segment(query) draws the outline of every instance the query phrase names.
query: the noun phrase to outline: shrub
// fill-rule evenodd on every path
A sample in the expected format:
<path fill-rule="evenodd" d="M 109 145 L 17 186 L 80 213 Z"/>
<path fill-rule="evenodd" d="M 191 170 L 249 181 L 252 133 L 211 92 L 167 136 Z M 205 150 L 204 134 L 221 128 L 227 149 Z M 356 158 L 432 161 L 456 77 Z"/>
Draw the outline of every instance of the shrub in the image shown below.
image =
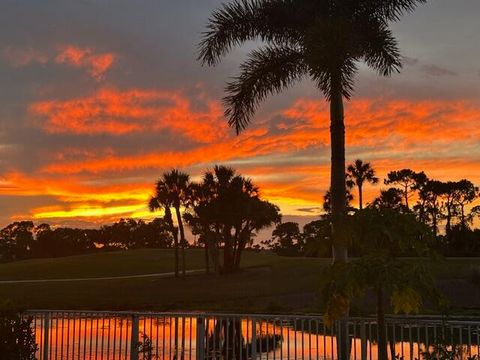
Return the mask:
<path fill-rule="evenodd" d="M 31 326 L 33 318 L 23 318 L 10 302 L 0 303 L 0 353 L 2 358 L 14 360 L 36 360 L 35 354 L 37 350 L 34 333 Z"/>

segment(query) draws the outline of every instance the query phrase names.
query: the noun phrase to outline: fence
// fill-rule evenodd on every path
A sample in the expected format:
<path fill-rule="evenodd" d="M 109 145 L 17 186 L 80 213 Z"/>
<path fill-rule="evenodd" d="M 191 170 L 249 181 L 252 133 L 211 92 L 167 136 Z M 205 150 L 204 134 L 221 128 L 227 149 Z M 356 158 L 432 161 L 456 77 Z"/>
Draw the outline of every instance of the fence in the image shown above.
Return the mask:
<path fill-rule="evenodd" d="M 320 316 L 215 314 L 197 313 L 151 313 L 105 312 L 39 311 L 29 311 L 23 316 L 31 318 L 38 349 L 37 356 L 38 360 L 143 360 L 164 359 L 201 360 L 296 359 L 331 359 L 346 358 L 338 354 L 336 330 L 337 326 L 327 327 Z M 443 345 L 446 349 L 455 350 L 458 359 L 478 356 L 480 348 L 480 318 L 465 320 L 459 318 L 421 317 L 388 317 L 387 321 L 388 357 L 407 360 L 421 359 L 423 351 L 434 351 L 436 345 Z M 374 318 L 351 318 L 347 321 L 350 347 L 350 359 L 376 360 L 378 331 Z"/>

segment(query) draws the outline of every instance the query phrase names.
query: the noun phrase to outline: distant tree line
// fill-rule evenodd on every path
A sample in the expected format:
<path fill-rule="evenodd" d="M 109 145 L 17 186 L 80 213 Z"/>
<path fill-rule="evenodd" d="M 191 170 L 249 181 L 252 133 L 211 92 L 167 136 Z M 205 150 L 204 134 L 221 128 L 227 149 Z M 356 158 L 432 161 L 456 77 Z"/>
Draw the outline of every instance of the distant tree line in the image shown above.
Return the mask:
<path fill-rule="evenodd" d="M 424 172 L 416 172 L 410 169 L 402 169 L 389 172 L 383 182 L 388 188 L 380 190 L 380 194 L 367 204 L 367 208 L 384 209 L 391 209 L 403 214 L 412 214 L 420 222 L 426 225 L 431 230 L 434 240 L 432 247 L 441 254 L 452 256 L 475 256 L 480 255 L 480 229 L 474 228 L 474 219 L 480 219 L 480 205 L 474 206 L 480 195 L 479 188 L 467 179 L 456 181 L 441 181 L 429 178 Z M 272 233 L 272 238 L 261 243 L 266 248 L 271 249 L 280 254 L 302 256 L 307 255 L 330 257 L 331 253 L 330 214 L 331 210 L 330 201 L 330 193 L 328 190 L 324 197 L 324 212 L 320 219 L 304 226 L 302 233 L 297 223 L 280 223 Z M 357 160 L 348 167 L 346 182 L 347 191 L 345 197 L 346 205 L 349 214 L 353 214 L 364 207 L 363 198 L 364 185 L 368 183 L 373 185 L 379 182 L 370 163 L 365 163 L 361 160 Z M 349 253 L 354 256 L 361 256 L 361 250 L 352 243 L 349 247 Z M 358 194 L 358 209 L 352 206 L 354 187 Z M 409 250 L 404 250 L 404 255 L 414 255 Z"/>
<path fill-rule="evenodd" d="M 86 229 L 63 227 L 54 227 L 47 224 L 34 225 L 32 221 L 17 221 L 0 230 L 0 260 L 7 261 L 43 257 L 60 257 L 108 250 L 144 248 L 175 248 L 175 273 L 179 276 L 181 270 L 185 274 L 185 248 L 195 245 L 205 248 L 205 265 L 207 271 L 219 274 L 233 272 L 239 269 L 243 252 L 248 247 L 269 249 L 281 255 L 331 257 L 332 251 L 330 191 L 326 192 L 323 205 L 324 213 L 301 229 L 298 223 L 291 222 L 281 223 L 281 216 L 277 206 L 261 198 L 259 189 L 251 180 L 236 173 L 234 169 L 222 165 L 205 172 L 200 181 L 192 182 L 189 175 L 176 170 L 165 173 L 155 184 L 155 191 L 148 204 L 152 211 L 162 210 L 163 216 L 148 222 L 143 220 L 125 219 L 98 229 Z M 368 209 L 392 209 L 400 213 L 412 215 L 431 230 L 434 240 L 433 246 L 439 253 L 451 256 L 465 256 L 480 255 L 480 229 L 474 229 L 474 219 L 480 217 L 480 206 L 473 206 L 479 195 L 479 189 L 468 179 L 445 182 L 429 178 L 424 172 L 415 172 L 409 168 L 389 172 L 383 182 L 388 188 L 380 190 L 380 194 L 364 206 Z M 365 185 L 379 183 L 371 164 L 357 160 L 347 168 L 345 203 L 349 214 L 353 214 L 364 207 L 363 192 Z M 261 242 L 253 243 L 258 231 L 277 224 L 270 239 Z M 353 243 L 348 246 L 353 257 L 362 255 L 362 248 Z M 186 225 L 196 237 L 196 243 L 187 240 Z M 354 192 L 358 193 L 358 209 L 352 206 Z M 407 249 L 403 249 L 404 255 L 414 255 Z"/>
<path fill-rule="evenodd" d="M 83 254 L 101 251 L 142 248 L 171 248 L 173 244 L 173 238 L 164 219 L 155 219 L 149 222 L 131 219 L 123 219 L 113 224 L 103 226 L 99 229 L 86 229 L 63 227 L 53 227 L 48 224 L 34 225 L 33 221 L 23 221 L 15 222 L 0 230 L 0 259 L 4 261 L 20 260 L 32 258 L 53 257 L 59 257 Z"/>

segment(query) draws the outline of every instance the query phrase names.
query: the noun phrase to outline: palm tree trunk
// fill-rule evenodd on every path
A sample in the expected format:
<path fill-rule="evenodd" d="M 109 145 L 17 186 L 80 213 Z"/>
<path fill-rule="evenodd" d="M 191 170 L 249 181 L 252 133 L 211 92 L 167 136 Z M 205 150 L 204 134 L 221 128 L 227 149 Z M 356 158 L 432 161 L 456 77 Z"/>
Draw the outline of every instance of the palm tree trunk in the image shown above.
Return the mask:
<path fill-rule="evenodd" d="M 346 211 L 345 158 L 345 134 L 344 115 L 343 98 L 340 77 L 336 78 L 332 75 L 332 94 L 330 104 L 330 118 L 331 122 L 330 126 L 331 146 L 331 200 L 332 222 L 333 258 L 333 262 L 347 262 L 347 247 L 342 242 L 338 235 L 338 229 L 342 229 L 342 224 Z"/>
<path fill-rule="evenodd" d="M 233 266 L 233 241 L 230 229 L 227 227 L 225 227 L 223 232 L 224 242 L 224 255 L 223 272 L 228 273 L 232 272 Z"/>
<path fill-rule="evenodd" d="M 380 285 L 377 289 L 377 316 L 378 338 L 378 360 L 388 360 L 387 351 L 386 327 L 385 324 L 384 303 L 383 294 L 383 290 Z"/>
<path fill-rule="evenodd" d="M 182 252 L 182 276 L 185 277 L 186 275 L 186 266 L 185 245 L 186 241 L 185 236 L 183 222 L 180 211 L 180 208 L 176 206 L 175 208 L 178 225 L 179 227 L 181 248 Z"/>
<path fill-rule="evenodd" d="M 437 219 L 437 209 L 435 205 L 433 212 L 432 221 L 433 221 L 433 225 L 434 237 L 436 237 L 438 232 Z"/>
<path fill-rule="evenodd" d="M 174 269 L 175 277 L 179 277 L 179 264 L 178 243 L 178 233 L 175 228 L 173 224 L 173 221 L 170 207 L 166 205 L 165 210 L 165 218 L 170 228 L 170 230 L 174 239 Z"/>
<path fill-rule="evenodd" d="M 447 238 L 451 233 L 451 208 L 450 204 L 447 204 L 447 210 L 446 225 L 445 230 L 446 228 L 446 232 Z"/>
<path fill-rule="evenodd" d="M 207 238 L 206 237 L 204 243 L 205 249 L 205 259 L 206 273 L 208 274 L 210 273 L 210 269 L 209 252 L 209 241 L 211 241 Z"/>
<path fill-rule="evenodd" d="M 405 185 L 404 191 L 404 195 L 405 201 L 406 209 L 409 210 L 408 195 L 408 185 Z"/>
<path fill-rule="evenodd" d="M 359 209 L 362 210 L 363 208 L 363 195 L 362 186 L 358 186 L 359 196 Z"/>
<path fill-rule="evenodd" d="M 339 234 L 346 212 L 346 184 L 345 161 L 345 136 L 344 113 L 343 98 L 340 74 L 332 75 L 332 92 L 330 102 L 330 126 L 331 148 L 331 206 L 332 218 L 331 223 L 333 248 L 332 253 L 334 263 L 342 263 L 347 262 L 348 258 L 347 248 Z M 348 329 L 348 309 L 339 323 L 339 331 L 337 335 L 337 350 L 339 360 L 348 360 L 350 356 Z"/>

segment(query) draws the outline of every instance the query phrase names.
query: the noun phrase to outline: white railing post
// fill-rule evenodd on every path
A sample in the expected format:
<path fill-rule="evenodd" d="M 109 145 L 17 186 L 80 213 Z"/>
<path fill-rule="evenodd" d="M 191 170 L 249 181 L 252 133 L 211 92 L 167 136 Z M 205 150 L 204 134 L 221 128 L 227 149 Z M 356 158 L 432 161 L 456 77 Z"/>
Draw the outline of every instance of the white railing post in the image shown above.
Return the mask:
<path fill-rule="evenodd" d="M 47 311 L 44 316 L 43 337 L 43 360 L 48 360 L 49 356 L 49 341 L 50 319 L 50 315 Z"/>
<path fill-rule="evenodd" d="M 196 323 L 196 360 L 204 360 L 205 356 L 205 319 L 202 317 L 198 317 Z"/>
<path fill-rule="evenodd" d="M 138 360 L 139 356 L 138 352 L 139 338 L 139 319 L 137 314 L 133 314 L 132 316 L 131 323 L 131 332 L 130 353 L 130 360 Z"/>

